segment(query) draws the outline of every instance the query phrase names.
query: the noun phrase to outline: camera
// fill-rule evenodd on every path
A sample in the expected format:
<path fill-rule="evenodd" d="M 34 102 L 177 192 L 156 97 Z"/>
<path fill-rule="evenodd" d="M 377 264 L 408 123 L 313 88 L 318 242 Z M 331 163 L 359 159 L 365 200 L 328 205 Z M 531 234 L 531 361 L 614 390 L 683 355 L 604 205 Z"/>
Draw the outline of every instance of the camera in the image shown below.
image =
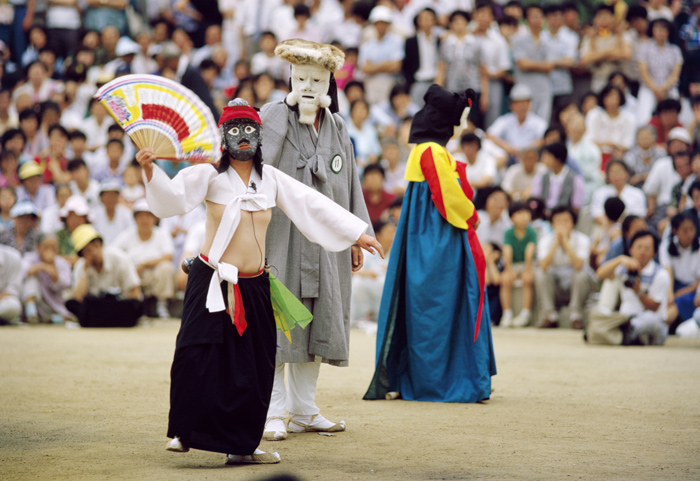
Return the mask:
<path fill-rule="evenodd" d="M 639 277 L 639 272 L 635 270 L 631 270 L 627 272 L 627 276 L 624 281 L 623 283 L 625 287 L 629 288 L 633 288 L 636 281 Z"/>

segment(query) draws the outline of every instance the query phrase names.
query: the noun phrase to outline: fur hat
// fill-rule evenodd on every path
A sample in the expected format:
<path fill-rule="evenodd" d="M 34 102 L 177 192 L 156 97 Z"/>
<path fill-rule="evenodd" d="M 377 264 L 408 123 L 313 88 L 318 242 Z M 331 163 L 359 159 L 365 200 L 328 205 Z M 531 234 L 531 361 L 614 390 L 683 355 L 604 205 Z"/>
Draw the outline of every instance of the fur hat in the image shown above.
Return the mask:
<path fill-rule="evenodd" d="M 332 73 L 338 70 L 343 66 L 345 55 L 340 49 L 331 45 L 317 43 L 300 39 L 291 39 L 279 43 L 275 50 L 275 54 L 280 58 L 294 65 L 312 65 L 324 68 Z"/>

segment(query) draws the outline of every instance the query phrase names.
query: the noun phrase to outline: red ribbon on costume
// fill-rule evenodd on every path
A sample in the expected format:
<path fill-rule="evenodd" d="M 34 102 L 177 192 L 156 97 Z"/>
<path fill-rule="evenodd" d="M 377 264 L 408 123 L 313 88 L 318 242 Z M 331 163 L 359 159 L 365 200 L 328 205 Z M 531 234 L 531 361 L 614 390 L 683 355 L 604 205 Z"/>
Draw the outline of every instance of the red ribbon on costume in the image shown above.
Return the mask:
<path fill-rule="evenodd" d="M 475 210 L 474 215 L 466 221 L 470 228 L 467 230 L 469 243 L 475 264 L 480 290 L 479 306 L 477 314 L 474 338 L 474 343 L 478 338 L 483 310 L 485 294 L 485 273 L 486 265 L 485 258 L 481 244 L 476 234 L 476 230 L 474 227 L 478 221 L 478 215 Z M 469 200 L 473 200 L 473 190 L 468 182 L 466 171 L 466 163 L 456 162 L 456 170 L 459 176 L 461 188 Z"/>

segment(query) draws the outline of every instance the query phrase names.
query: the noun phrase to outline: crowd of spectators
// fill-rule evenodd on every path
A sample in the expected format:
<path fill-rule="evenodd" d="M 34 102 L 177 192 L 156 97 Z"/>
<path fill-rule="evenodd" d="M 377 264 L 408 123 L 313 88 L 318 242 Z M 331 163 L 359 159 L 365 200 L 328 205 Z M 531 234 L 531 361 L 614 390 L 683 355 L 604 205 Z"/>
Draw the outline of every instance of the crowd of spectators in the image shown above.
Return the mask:
<path fill-rule="evenodd" d="M 406 183 L 403 179 L 413 115 L 422 107 L 425 90 L 434 82 L 454 91 L 472 88 L 477 94 L 466 133 L 447 144 L 456 161 L 465 163 L 481 221 L 478 233 L 486 252 L 492 322 L 506 326 L 583 327 L 590 300 L 610 294 L 608 281 L 623 269 L 634 271 L 630 245 L 638 233 L 650 233 L 656 254 L 651 264 L 669 274 L 668 289 L 647 291 L 657 271 L 640 274 L 642 287 L 635 290 L 655 298 L 632 315 L 652 310 L 671 327 L 693 316 L 700 279 L 698 239 L 700 228 L 700 0 L 598 1 L 584 11 L 579 2 L 496 0 L 192 0 L 12 0 L 0 6 L 0 242 L 23 255 L 20 277 L 3 277 L 0 317 L 7 322 L 72 319 L 85 313 L 85 296 L 152 299 L 154 315 L 168 316 L 168 302 L 185 286 L 179 266 L 184 255 L 196 253 L 201 239 L 201 210 L 177 219 L 156 219 L 141 200 L 144 194 L 139 166 L 133 161 L 136 147 L 92 96 L 102 84 L 124 74 L 157 74 L 176 80 L 195 92 L 217 116 L 232 97 L 242 97 L 255 107 L 284 98 L 289 90 L 289 66 L 273 54 L 278 41 L 295 38 L 334 44 L 346 53 L 345 65 L 335 74 L 339 111 L 346 120 L 372 221 L 384 232 L 387 252 L 394 232 L 384 226 L 397 222 Z M 368 299 L 377 295 L 382 266 L 378 265 L 365 277 L 371 288 L 356 287 Z M 355 301 L 356 320 L 376 317 L 377 300 Z M 188 164 L 181 162 L 159 162 L 171 177 Z M 14 251 L 2 250 L 2 270 L 13 270 Z M 630 291 L 617 287 L 617 300 L 629 308 Z M 77 283 L 113 270 L 111 281 Z M 62 308 L 61 298 L 77 301 L 83 307 Z"/>

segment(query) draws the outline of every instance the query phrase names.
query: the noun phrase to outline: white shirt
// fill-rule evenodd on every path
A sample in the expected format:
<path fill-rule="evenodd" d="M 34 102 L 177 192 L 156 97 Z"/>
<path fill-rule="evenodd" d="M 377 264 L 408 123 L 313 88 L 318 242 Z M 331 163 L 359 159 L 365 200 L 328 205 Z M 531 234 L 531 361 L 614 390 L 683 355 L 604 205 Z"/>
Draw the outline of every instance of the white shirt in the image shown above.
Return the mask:
<path fill-rule="evenodd" d="M 673 273 L 674 279 L 686 284 L 693 284 L 700 276 L 700 249 L 693 252 L 691 247 L 685 248 L 678 245 L 678 249 L 679 255 L 675 257 L 671 256 L 668 251 L 669 243 L 668 237 L 664 237 L 659 249 L 659 262 L 663 268 L 671 268 Z M 674 237 L 674 242 L 678 242 Z"/>
<path fill-rule="evenodd" d="M 61 220 L 59 214 L 61 207 L 58 203 L 54 203 L 43 210 L 41 214 L 40 229 L 41 233 L 56 233 L 64 227 L 64 224 Z"/>
<path fill-rule="evenodd" d="M 578 258 L 584 261 L 588 259 L 590 252 L 590 239 L 583 233 L 576 231 L 572 231 L 569 238 L 569 242 L 575 253 Z M 547 256 L 555 240 L 556 233 L 552 233 L 545 235 L 542 239 L 538 241 L 537 250 L 537 259 L 542 260 Z M 550 267 L 572 267 L 571 261 L 560 245 L 558 246 Z"/>
<path fill-rule="evenodd" d="M 77 286 L 80 280 L 86 276 L 88 279 L 88 292 L 93 295 L 97 295 L 101 292 L 111 291 L 115 289 L 124 294 L 126 294 L 134 288 L 140 286 L 140 279 L 137 273 L 133 262 L 125 253 L 117 249 L 107 246 L 102 249 L 103 255 L 103 265 L 102 269 L 99 273 L 94 267 L 90 266 L 85 274 L 85 258 L 80 258 L 76 263 L 73 270 L 73 287 Z"/>
<path fill-rule="evenodd" d="M 105 245 L 109 245 L 117 239 L 121 233 L 135 228 L 135 223 L 132 211 L 128 208 L 120 204 L 115 207 L 115 217 L 110 221 L 107 216 L 105 207 L 101 202 L 91 210 L 91 216 L 93 220 L 92 224 L 102 237 Z"/>
<path fill-rule="evenodd" d="M 529 146 L 543 137 L 548 125 L 546 121 L 530 111 L 521 125 L 514 113 L 505 114 L 497 118 L 487 131 L 490 134 L 506 142 L 518 150 Z"/>
<path fill-rule="evenodd" d="M 668 292 L 670 284 L 670 278 L 668 272 L 652 260 L 640 273 L 645 276 L 650 276 L 654 273 L 655 265 L 658 267 L 652 281 L 649 285 L 642 284 L 642 290 L 647 292 L 648 297 L 661 304 L 656 312 L 662 319 L 666 318 L 667 312 L 666 307 L 668 299 Z M 627 288 L 622 283 L 620 312 L 625 315 L 632 316 L 639 314 L 646 310 L 633 289 Z M 615 271 L 615 276 L 619 279 L 624 281 L 627 276 L 624 266 L 620 265 Z"/>
<path fill-rule="evenodd" d="M 429 38 L 421 30 L 416 34 L 419 53 L 419 68 L 415 74 L 415 81 L 431 81 L 436 78 L 437 71 L 438 51 L 436 35 L 433 32 Z"/>
<path fill-rule="evenodd" d="M 472 165 L 468 162 L 464 153 L 460 152 L 453 155 L 456 160 L 466 164 L 467 179 L 471 185 L 472 184 L 486 177 L 491 177 L 491 184 L 495 180 L 497 173 L 496 162 L 494 158 L 482 149 L 480 149 L 477 154 L 476 160 Z"/>
<path fill-rule="evenodd" d="M 492 223 L 487 212 L 484 210 L 479 210 L 478 214 L 480 222 L 477 234 L 481 244 L 489 242 L 493 243 L 499 246 L 503 246 L 505 232 L 513 226 L 508 214 L 507 208 L 496 221 Z"/>
<path fill-rule="evenodd" d="M 661 206 L 670 204 L 672 191 L 673 187 L 681 181 L 681 178 L 674 168 L 671 157 L 664 157 L 656 161 L 652 167 L 646 180 L 643 187 L 644 193 L 649 196 L 655 196 L 657 206 Z"/>
<path fill-rule="evenodd" d="M 594 142 L 601 143 L 611 142 L 616 145 L 620 145 L 627 149 L 633 148 L 635 142 L 637 126 L 635 117 L 628 112 L 621 110 L 616 118 L 611 118 L 603 108 L 595 107 L 588 112 L 585 119 L 586 129 L 585 138 Z"/>
<path fill-rule="evenodd" d="M 151 182 L 147 181 L 144 173 L 143 178 L 146 189 L 146 198 L 154 214 L 160 217 L 168 217 L 189 212 L 205 201 L 226 206 L 209 252 L 209 262 L 214 268 L 206 302 L 209 312 L 225 311 L 225 305 L 219 284 L 224 280 L 236 285 L 238 278 L 238 267 L 219 261 L 232 239 L 240 221 L 241 211 L 257 212 L 279 206 L 305 237 L 332 252 L 338 252 L 349 248 L 367 230 L 367 224 L 322 194 L 268 165 L 263 165 L 264 182 L 253 168 L 250 179 L 257 184 L 256 193 L 248 194 L 248 188 L 232 167 L 220 175 L 212 164 L 197 164 L 182 170 L 172 180 L 155 164 Z"/>
<path fill-rule="evenodd" d="M 81 191 L 75 181 L 71 181 L 69 185 L 74 195 L 78 195 L 84 198 L 88 204 L 90 208 L 96 207 L 100 203 L 99 199 L 100 191 L 100 187 L 99 183 L 93 179 L 89 179 L 89 183 L 87 188 L 85 192 Z"/>
<path fill-rule="evenodd" d="M 612 185 L 605 185 L 597 189 L 592 196 L 590 207 L 591 217 L 594 219 L 605 215 L 604 205 L 607 199 L 613 197 L 618 197 L 625 203 L 625 209 L 624 213 L 627 215 L 637 215 L 645 218 L 647 209 L 646 197 L 643 191 L 636 187 L 626 184 L 619 195 L 616 190 Z"/>
<path fill-rule="evenodd" d="M 489 29 L 484 36 L 474 35 L 480 42 L 483 55 L 483 64 L 490 74 L 494 74 L 500 71 L 509 70 L 512 66 L 508 44 L 505 39 L 498 30 L 493 29 Z"/>
<path fill-rule="evenodd" d="M 165 229 L 155 226 L 153 230 L 151 237 L 145 241 L 140 238 L 136 227 L 123 232 L 115 239 L 112 245 L 126 253 L 136 266 L 137 265 L 156 259 L 169 254 L 174 255 L 174 248 L 171 235 Z"/>

